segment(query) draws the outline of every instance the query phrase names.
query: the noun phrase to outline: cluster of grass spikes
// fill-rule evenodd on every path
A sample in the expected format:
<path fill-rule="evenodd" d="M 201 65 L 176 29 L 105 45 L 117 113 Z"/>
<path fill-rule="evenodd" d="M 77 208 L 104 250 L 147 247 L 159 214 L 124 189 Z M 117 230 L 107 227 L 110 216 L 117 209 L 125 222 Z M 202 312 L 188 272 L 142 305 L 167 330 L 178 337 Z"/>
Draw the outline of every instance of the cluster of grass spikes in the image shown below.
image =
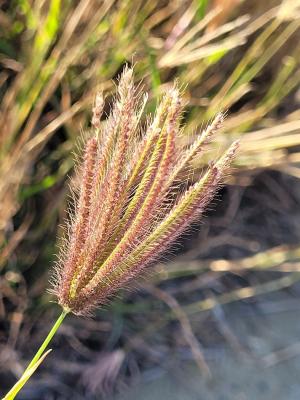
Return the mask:
<path fill-rule="evenodd" d="M 142 95 L 134 85 L 133 70 L 126 67 L 120 78 L 116 95 L 110 115 L 104 123 L 100 122 L 104 101 L 100 94 L 96 97 L 92 121 L 92 130 L 84 145 L 83 154 L 77 168 L 78 188 L 73 191 L 73 199 L 53 280 L 53 290 L 63 310 L 44 342 L 18 382 L 3 399 L 10 400 L 14 397 L 47 355 L 46 348 L 67 314 L 87 315 L 97 306 L 105 304 L 119 289 L 123 288 L 148 266 L 156 261 L 202 214 L 220 186 L 237 150 L 237 142 L 233 143 L 217 160 L 212 161 L 196 183 L 190 178 L 193 174 L 192 160 L 203 151 L 223 122 L 224 114 L 218 113 L 212 123 L 188 146 L 182 146 L 180 139 L 183 133 L 181 122 L 183 103 L 180 91 L 176 84 L 164 94 L 152 119 L 149 117 L 146 127 L 142 129 L 141 119 L 147 99 L 147 95 Z"/>

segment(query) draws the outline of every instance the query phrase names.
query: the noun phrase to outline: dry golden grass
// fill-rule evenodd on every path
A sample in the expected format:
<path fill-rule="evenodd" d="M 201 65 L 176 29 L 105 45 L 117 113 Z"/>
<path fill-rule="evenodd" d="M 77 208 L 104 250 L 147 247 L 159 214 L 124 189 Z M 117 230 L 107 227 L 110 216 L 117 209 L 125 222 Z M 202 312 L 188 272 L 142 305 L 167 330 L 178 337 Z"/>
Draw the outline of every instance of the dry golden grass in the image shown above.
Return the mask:
<path fill-rule="evenodd" d="M 3 71 L 1 75 L 2 99 L 0 116 L 1 128 L 0 141 L 1 145 L 0 196 L 1 201 L 0 226 L 2 238 L 9 222 L 20 206 L 18 194 L 21 183 L 30 182 L 28 172 L 46 144 L 59 128 L 63 125 L 69 142 L 73 146 L 78 125 L 85 124 L 85 114 L 81 113 L 90 105 L 97 86 L 106 91 L 114 90 L 110 81 L 126 59 L 137 61 L 138 79 L 143 78 L 144 83 L 152 86 L 154 97 L 175 75 L 187 88 L 187 95 L 192 106 L 187 118 L 192 130 L 203 120 L 211 118 L 219 109 L 229 109 L 241 101 L 241 106 L 238 113 L 230 114 L 226 124 L 227 135 L 220 136 L 220 143 L 243 136 L 245 143 L 237 165 L 244 168 L 279 167 L 298 175 L 295 165 L 299 154 L 286 159 L 286 149 L 299 144 L 299 138 L 296 134 L 298 113 L 294 111 L 280 121 L 272 112 L 289 93 L 296 88 L 300 81 L 299 62 L 299 47 L 296 38 L 300 22 L 297 2 L 287 0 L 247 14 L 247 6 L 242 2 L 234 8 L 231 3 L 232 14 L 224 10 L 216 0 L 209 8 L 205 2 L 166 3 L 162 8 L 157 1 L 145 2 L 104 1 L 100 6 L 96 0 L 68 4 L 57 0 L 39 2 L 33 0 L 23 2 L 17 7 L 12 6 L 6 14 L 1 14 L 6 31 L 3 44 L 14 46 L 11 37 L 20 43 L 12 50 L 2 54 Z M 285 134 L 260 134 L 257 129 L 270 127 L 284 123 Z M 70 160 L 63 148 L 60 158 L 65 166 L 60 172 L 59 180 L 70 169 Z M 254 81 L 265 71 L 272 74 L 260 90 Z M 242 100 L 248 95 L 253 97 L 253 101 Z"/>

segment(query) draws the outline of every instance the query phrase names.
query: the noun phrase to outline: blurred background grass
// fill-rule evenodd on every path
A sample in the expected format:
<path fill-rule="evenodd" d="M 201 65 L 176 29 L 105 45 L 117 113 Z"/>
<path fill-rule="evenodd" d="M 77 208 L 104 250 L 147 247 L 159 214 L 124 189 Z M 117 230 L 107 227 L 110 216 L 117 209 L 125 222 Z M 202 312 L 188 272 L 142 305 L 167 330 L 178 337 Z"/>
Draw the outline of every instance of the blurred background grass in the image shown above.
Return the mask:
<path fill-rule="evenodd" d="M 202 322 L 213 315 L 220 335 L 238 348 L 237 340 L 224 320 L 216 317 L 218 308 L 238 300 L 251 303 L 256 296 L 294 287 L 300 276 L 299 187 L 300 167 L 300 30 L 300 5 L 298 0 L 269 1 L 247 0 L 142 1 L 108 0 L 14 0 L 0 2 L 0 94 L 1 98 L 0 117 L 0 309 L 1 381 L 4 389 L 12 383 L 31 353 L 25 346 L 41 338 L 45 327 L 57 311 L 46 291 L 50 269 L 56 251 L 55 241 L 65 214 L 68 193 L 67 178 L 72 172 L 73 152 L 81 132 L 89 127 L 93 99 L 97 90 L 103 90 L 109 99 L 114 93 L 114 81 L 126 63 L 135 64 L 136 78 L 151 93 L 148 111 L 152 111 L 161 92 L 176 79 L 184 86 L 187 105 L 184 118 L 189 132 L 196 133 L 218 110 L 228 110 L 228 119 L 211 152 L 218 153 L 234 139 L 241 138 L 241 148 L 229 186 L 219 196 L 223 201 L 214 204 L 215 212 L 209 213 L 201 229 L 184 239 L 175 259 L 155 268 L 150 280 L 138 293 L 124 293 L 105 311 L 98 311 L 95 321 L 71 320 L 58 340 L 55 358 L 70 357 L 69 377 L 79 373 L 74 362 L 91 361 L 102 349 L 106 350 L 106 365 L 112 365 L 108 382 L 115 381 L 120 367 L 124 377 L 133 376 L 159 360 L 156 352 L 188 347 L 202 374 L 209 373 L 200 342 L 210 344 Z M 103 390 L 101 383 L 95 389 L 87 377 L 79 384 L 95 392 Z M 41 398 L 32 386 L 27 398 Z M 40 381 L 47 387 L 47 365 Z M 201 167 L 205 160 L 201 159 L 195 167 Z"/>

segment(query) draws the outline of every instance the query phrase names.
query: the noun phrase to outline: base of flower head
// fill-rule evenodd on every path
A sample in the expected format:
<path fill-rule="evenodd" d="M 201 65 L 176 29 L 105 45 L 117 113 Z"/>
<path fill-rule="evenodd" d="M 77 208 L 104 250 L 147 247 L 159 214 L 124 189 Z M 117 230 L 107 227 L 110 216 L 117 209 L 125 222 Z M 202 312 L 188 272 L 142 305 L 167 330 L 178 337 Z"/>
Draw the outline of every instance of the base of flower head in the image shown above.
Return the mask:
<path fill-rule="evenodd" d="M 67 306 L 65 306 L 61 305 L 65 314 L 73 313 L 72 312 L 72 310 Z"/>

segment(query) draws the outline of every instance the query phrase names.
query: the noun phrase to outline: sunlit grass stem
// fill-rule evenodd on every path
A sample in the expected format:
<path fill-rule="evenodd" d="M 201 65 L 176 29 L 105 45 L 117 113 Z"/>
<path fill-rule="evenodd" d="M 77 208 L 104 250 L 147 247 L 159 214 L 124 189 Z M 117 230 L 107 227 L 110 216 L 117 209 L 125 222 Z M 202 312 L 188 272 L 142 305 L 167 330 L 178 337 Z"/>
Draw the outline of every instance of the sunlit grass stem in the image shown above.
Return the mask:
<path fill-rule="evenodd" d="M 18 393 L 22 388 L 40 363 L 39 362 L 45 353 L 46 349 L 61 325 L 63 321 L 68 313 L 69 311 L 63 310 L 56 321 L 43 342 L 27 367 L 18 381 L 2 400 L 13 400 Z"/>

